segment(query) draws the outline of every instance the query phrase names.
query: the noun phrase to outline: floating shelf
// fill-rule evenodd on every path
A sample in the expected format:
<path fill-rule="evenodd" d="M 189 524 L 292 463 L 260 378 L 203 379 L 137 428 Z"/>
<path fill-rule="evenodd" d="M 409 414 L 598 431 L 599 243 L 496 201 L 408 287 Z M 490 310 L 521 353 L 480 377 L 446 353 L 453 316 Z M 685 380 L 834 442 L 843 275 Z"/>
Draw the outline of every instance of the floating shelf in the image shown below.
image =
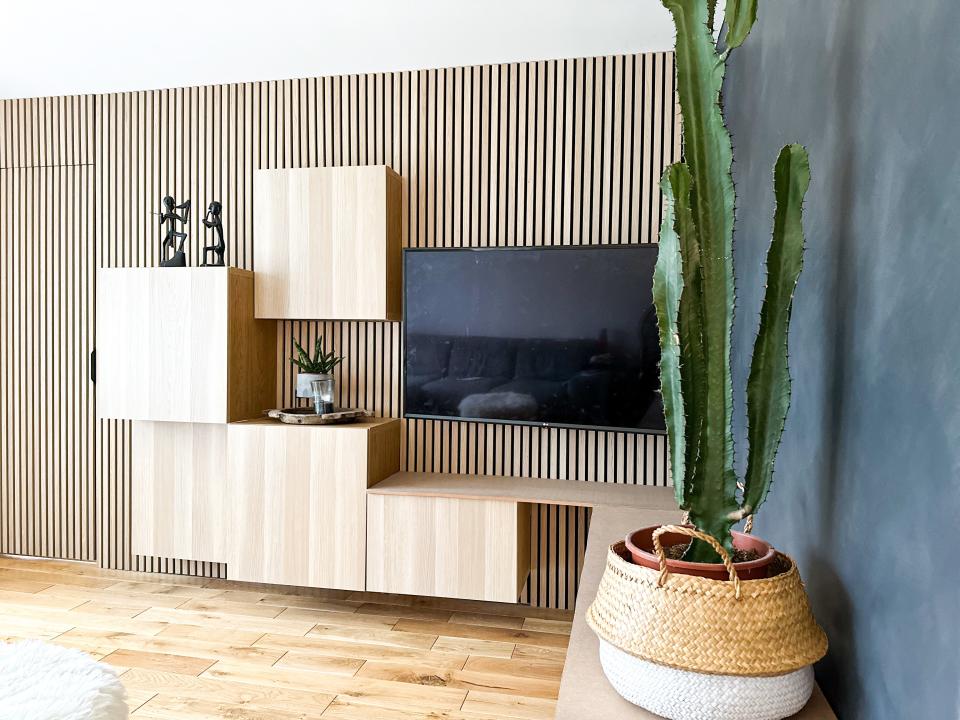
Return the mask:
<path fill-rule="evenodd" d="M 593 507 L 604 505 L 655 510 L 676 510 L 676 503 L 673 488 L 554 479 L 436 473 L 398 472 L 370 489 L 370 494 L 398 495 L 549 504 L 568 506 Z"/>

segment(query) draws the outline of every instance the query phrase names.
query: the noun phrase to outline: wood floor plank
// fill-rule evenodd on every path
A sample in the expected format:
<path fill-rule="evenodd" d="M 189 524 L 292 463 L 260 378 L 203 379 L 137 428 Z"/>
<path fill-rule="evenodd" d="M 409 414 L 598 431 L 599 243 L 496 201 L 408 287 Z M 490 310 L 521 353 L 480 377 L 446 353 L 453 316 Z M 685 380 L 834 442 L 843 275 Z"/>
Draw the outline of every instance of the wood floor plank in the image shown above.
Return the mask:
<path fill-rule="evenodd" d="M 524 623 L 525 618 L 515 616 L 469 612 L 454 612 L 447 622 L 463 624 L 520 629 Z"/>
<path fill-rule="evenodd" d="M 515 643 L 460 637 L 451 637 L 439 636 L 431 649 L 436 652 L 446 652 L 461 653 L 471 656 L 475 655 L 498 658 L 511 658 L 515 650 Z"/>
<path fill-rule="evenodd" d="M 274 685 L 262 685 L 224 681 L 212 678 L 181 675 L 161 671 L 132 668 L 120 678 L 127 690 L 149 691 L 173 697 L 196 700 L 217 700 L 237 709 L 252 704 L 287 710 L 297 710 L 317 714 L 322 713 L 333 699 L 335 695 L 314 690 L 303 690 L 279 687 Z"/>
<path fill-rule="evenodd" d="M 291 595 L 301 597 L 309 597 L 327 600 L 346 600 L 354 593 L 353 591 L 308 587 L 298 587 L 217 579 L 210 579 L 205 582 L 204 587 L 209 590 L 216 591 L 261 592 L 268 595 L 272 594 Z"/>
<path fill-rule="evenodd" d="M 496 673 L 521 677 L 529 677 L 559 681 L 562 674 L 563 666 L 563 661 L 522 659 L 514 658 L 509 659 L 485 657 L 476 655 L 468 657 L 463 669 L 481 672 Z"/>
<path fill-rule="evenodd" d="M 179 596 L 190 598 L 215 597 L 220 594 L 222 590 L 206 588 L 198 585 L 187 585 L 159 582 L 154 584 L 146 581 L 119 581 L 112 579 L 109 589 L 119 592 L 135 592 Z"/>
<path fill-rule="evenodd" d="M 516 718 L 523 720 L 552 720 L 555 714 L 556 704 L 555 700 L 477 691 L 471 691 L 464 702 L 461 709 L 465 712 L 475 712 L 483 714 L 493 714 L 499 717 Z"/>
<path fill-rule="evenodd" d="M 351 592 L 347 598 L 352 601 L 369 602 L 382 604 L 437 609 L 449 609 L 453 612 L 473 612 L 487 614 L 496 614 L 572 621 L 574 611 L 548 608 L 539 608 L 526 605 L 436 597 L 423 597 L 385 593 Z"/>
<path fill-rule="evenodd" d="M 365 659 L 324 655 L 318 655 L 307 653 L 288 651 L 275 663 L 274 667 L 326 673 L 347 676 L 354 676 L 365 663 Z"/>
<path fill-rule="evenodd" d="M 49 585 L 35 594 L 42 596 L 49 596 L 67 599 L 76 599 L 78 603 L 88 601 L 102 601 L 106 599 L 116 602 L 143 603 L 145 607 L 176 607 L 188 601 L 189 597 L 169 595 L 158 593 L 151 593 L 120 591 L 109 588 L 106 590 L 72 586 L 58 585 Z"/>
<path fill-rule="evenodd" d="M 568 643 L 568 637 L 554 633 L 545 633 L 515 629 L 453 623 L 440 623 L 432 621 L 421 621 L 400 619 L 395 626 L 395 631 L 481 639 L 515 643 L 521 642 L 527 644 L 549 647 L 566 647 Z"/>
<path fill-rule="evenodd" d="M 51 583 L 40 582 L 32 580 L 22 580 L 5 577 L 0 573 L 0 589 L 7 591 L 27 593 L 37 593 L 51 587 Z"/>
<path fill-rule="evenodd" d="M 340 625 L 344 627 L 367 628 L 385 630 L 390 630 L 400 618 L 368 614 L 359 614 L 355 612 L 356 608 L 348 612 L 332 612 L 324 610 L 318 610 L 298 608 L 286 608 L 276 618 L 283 621 L 307 621 L 322 625 Z"/>
<path fill-rule="evenodd" d="M 136 620 L 152 621 L 162 623 L 189 625 L 211 628 L 220 628 L 226 630 L 245 630 L 263 633 L 271 632 L 298 635 L 304 635 L 313 628 L 314 624 L 309 621 L 285 621 L 275 618 L 259 618 L 220 612 L 195 611 L 178 608 L 151 608 L 140 614 Z"/>
<path fill-rule="evenodd" d="M 32 607 L 43 607 L 67 610 L 75 608 L 85 602 L 84 600 L 51 596 L 38 592 L 23 592 L 0 589 L 0 614 L 7 606 Z"/>
<path fill-rule="evenodd" d="M 353 601 L 316 597 L 266 593 L 258 602 L 263 605 L 271 605 L 289 608 L 297 608 L 336 612 L 354 612 L 363 604 L 358 601 Z"/>
<path fill-rule="evenodd" d="M 96 600 L 87 600 L 75 608 L 80 611 L 95 614 L 129 618 L 133 618 L 153 606 L 149 604 L 140 602 L 130 602 L 117 598 L 104 601 Z"/>
<path fill-rule="evenodd" d="M 453 611 L 400 605 L 392 605 L 380 603 L 369 602 L 361 604 L 356 610 L 357 614 L 366 614 L 420 620 L 431 620 L 445 622 L 450 620 Z"/>
<path fill-rule="evenodd" d="M 527 617 L 523 619 L 522 629 L 540 632 L 553 632 L 569 636 L 571 631 L 572 625 L 571 621 L 534 618 Z"/>
<path fill-rule="evenodd" d="M 250 664 L 268 666 L 272 665 L 283 656 L 287 650 L 253 646 L 248 643 L 232 643 L 223 637 L 219 641 L 199 639 L 193 636 L 179 637 L 168 637 L 162 633 L 156 636 L 142 636 L 125 633 L 99 632 L 75 629 L 65 633 L 57 638 L 58 643 L 68 642 L 87 643 L 93 646 L 110 646 L 116 649 L 136 650 L 146 652 L 174 654 L 185 654 L 214 661 L 225 660 Z"/>
<path fill-rule="evenodd" d="M 220 627 L 208 627 L 171 623 L 155 637 L 162 638 L 182 638 L 213 642 L 220 642 L 239 645 L 251 645 L 266 634 L 258 631 L 229 629 Z M 292 637 L 285 634 L 287 638 Z"/>
<path fill-rule="evenodd" d="M 3 628 L 0 622 L 0 642 L 7 643 L 11 643 L 22 642 L 28 640 L 51 640 L 62 633 L 54 631 L 43 630 L 36 628 L 17 628 L 15 633 Z"/>
<path fill-rule="evenodd" d="M 0 585 L 10 581 L 26 581 L 38 584 L 50 585 L 55 584 L 64 584 L 103 589 L 112 585 L 116 581 L 106 578 L 90 577 L 81 575 L 16 569 L 9 567 L 2 567 L 0 571 Z"/>
<path fill-rule="evenodd" d="M 257 641 L 254 646 L 287 651 L 288 655 L 347 657 L 365 660 L 398 660 L 421 661 L 453 667 L 462 667 L 468 658 L 468 654 L 431 649 L 427 650 L 417 648 L 351 641 L 335 640 L 309 635 L 301 638 L 284 635 L 274 635 L 266 634 Z"/>
<path fill-rule="evenodd" d="M 357 702 L 351 697 L 344 695 L 339 695 L 330 705 L 322 716 L 324 720 L 504 720 L 502 716 L 473 713 L 464 713 L 460 711 L 446 711 L 438 713 L 434 711 L 424 711 L 412 706 L 404 709 L 373 706 L 368 702 Z"/>
<path fill-rule="evenodd" d="M 179 606 L 179 609 L 207 613 L 216 613 L 224 615 L 236 615 L 266 618 L 275 618 L 283 612 L 284 608 L 280 607 L 248 602 L 237 602 L 221 599 L 217 597 L 194 599 L 189 600 Z"/>
<path fill-rule="evenodd" d="M 226 717 L 232 720 L 319 720 L 322 716 L 322 711 L 309 712 L 301 710 L 286 709 L 249 703 L 239 707 L 232 703 L 220 701 L 195 698 L 184 698 L 163 694 L 156 694 L 133 715 L 134 718 L 142 718 L 152 720 L 221 720 Z"/>
<path fill-rule="evenodd" d="M 198 676 L 217 661 L 190 656 L 125 649 L 119 649 L 103 658 L 104 662 L 122 667 L 164 671 L 178 674 Z"/>
<path fill-rule="evenodd" d="M 103 629 L 142 634 L 156 634 L 166 627 L 166 623 L 154 621 L 140 617 L 133 619 L 123 617 L 102 615 L 74 610 L 64 610 L 42 607 L 7 606 L 0 616 L 0 623 L 13 622 L 48 622 L 62 627 L 61 633 L 74 627 L 84 627 L 94 629 Z"/>
<path fill-rule="evenodd" d="M 560 663 L 564 663 L 566 658 L 566 647 L 544 647 L 517 643 L 511 657 L 515 659 L 546 660 Z"/>
<path fill-rule="evenodd" d="M 356 641 L 390 646 L 429 649 L 433 646 L 437 638 L 435 634 L 390 630 L 384 630 L 373 628 L 357 628 L 331 624 L 321 625 L 317 624 L 305 635 L 312 637 L 316 637 L 334 640 Z"/>
<path fill-rule="evenodd" d="M 548 679 L 525 676 L 494 671 L 453 669 L 423 663 L 367 661 L 355 676 L 358 678 L 370 678 L 437 687 L 443 687 L 520 695 L 527 697 L 535 697 L 556 699 L 559 688 L 559 677 Z"/>
<path fill-rule="evenodd" d="M 274 667 L 265 669 L 257 669 L 246 666 L 217 663 L 200 676 L 233 682 L 301 690 L 312 689 L 327 693 L 351 695 L 356 702 L 366 702 L 370 705 L 403 709 L 413 707 L 439 712 L 451 710 L 458 710 L 466 697 L 466 691 L 451 688 L 415 685 L 407 683 L 365 678 L 346 677 L 337 675 Z"/>

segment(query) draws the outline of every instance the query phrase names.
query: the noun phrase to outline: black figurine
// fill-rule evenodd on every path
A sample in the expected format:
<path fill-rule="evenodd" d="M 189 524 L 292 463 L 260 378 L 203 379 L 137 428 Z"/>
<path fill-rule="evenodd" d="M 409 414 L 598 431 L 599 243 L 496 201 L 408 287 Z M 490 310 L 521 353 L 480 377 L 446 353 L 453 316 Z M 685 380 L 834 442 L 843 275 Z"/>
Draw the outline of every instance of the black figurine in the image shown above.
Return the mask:
<path fill-rule="evenodd" d="M 183 248 L 189 234 L 175 229 L 175 223 L 179 222 L 185 228 L 190 216 L 191 201 L 187 200 L 178 205 L 172 196 L 165 196 L 162 201 L 164 210 L 160 215 L 160 224 L 168 223 L 166 233 L 162 245 L 162 252 L 164 256 L 168 246 L 175 251 L 172 258 L 163 260 L 160 264 L 161 267 L 186 267 L 186 258 Z M 178 214 L 177 210 L 184 210 L 183 215 Z M 179 237 L 179 247 L 176 246 L 176 241 Z"/>
<path fill-rule="evenodd" d="M 210 204 L 202 221 L 205 227 L 209 229 L 213 229 L 215 236 L 215 241 L 213 245 L 207 245 L 203 247 L 202 252 L 203 261 L 201 266 L 208 266 L 206 261 L 208 253 L 213 253 L 216 261 L 209 266 L 221 267 L 225 265 L 224 259 L 225 245 L 223 235 L 222 220 L 221 216 L 222 206 L 219 201 L 213 201 Z"/>

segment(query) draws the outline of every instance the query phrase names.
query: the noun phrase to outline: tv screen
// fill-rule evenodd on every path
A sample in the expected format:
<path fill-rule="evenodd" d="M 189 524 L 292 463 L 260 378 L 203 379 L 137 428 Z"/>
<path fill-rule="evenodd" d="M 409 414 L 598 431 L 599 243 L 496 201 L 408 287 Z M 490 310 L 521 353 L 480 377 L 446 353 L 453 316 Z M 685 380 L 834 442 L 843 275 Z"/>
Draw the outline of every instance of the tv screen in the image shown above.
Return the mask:
<path fill-rule="evenodd" d="M 652 280 L 657 248 L 653 245 L 597 247 L 454 249 L 412 249 L 405 251 L 405 416 L 662 432 L 664 427 L 658 375 L 659 342 L 652 296 Z"/>

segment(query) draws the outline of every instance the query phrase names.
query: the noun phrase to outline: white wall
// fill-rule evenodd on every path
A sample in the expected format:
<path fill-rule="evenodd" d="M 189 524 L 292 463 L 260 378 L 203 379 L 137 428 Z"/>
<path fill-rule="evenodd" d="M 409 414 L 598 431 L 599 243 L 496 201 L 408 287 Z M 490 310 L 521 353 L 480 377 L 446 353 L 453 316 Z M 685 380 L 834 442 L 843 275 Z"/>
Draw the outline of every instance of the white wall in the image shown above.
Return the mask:
<path fill-rule="evenodd" d="M 150 0 L 5 0 L 0 21 L 0 98 L 120 91 L 230 82 L 610 54 L 672 49 L 673 33 L 669 15 L 658 0 L 343 0 L 334 3 L 327 0 Z"/>

